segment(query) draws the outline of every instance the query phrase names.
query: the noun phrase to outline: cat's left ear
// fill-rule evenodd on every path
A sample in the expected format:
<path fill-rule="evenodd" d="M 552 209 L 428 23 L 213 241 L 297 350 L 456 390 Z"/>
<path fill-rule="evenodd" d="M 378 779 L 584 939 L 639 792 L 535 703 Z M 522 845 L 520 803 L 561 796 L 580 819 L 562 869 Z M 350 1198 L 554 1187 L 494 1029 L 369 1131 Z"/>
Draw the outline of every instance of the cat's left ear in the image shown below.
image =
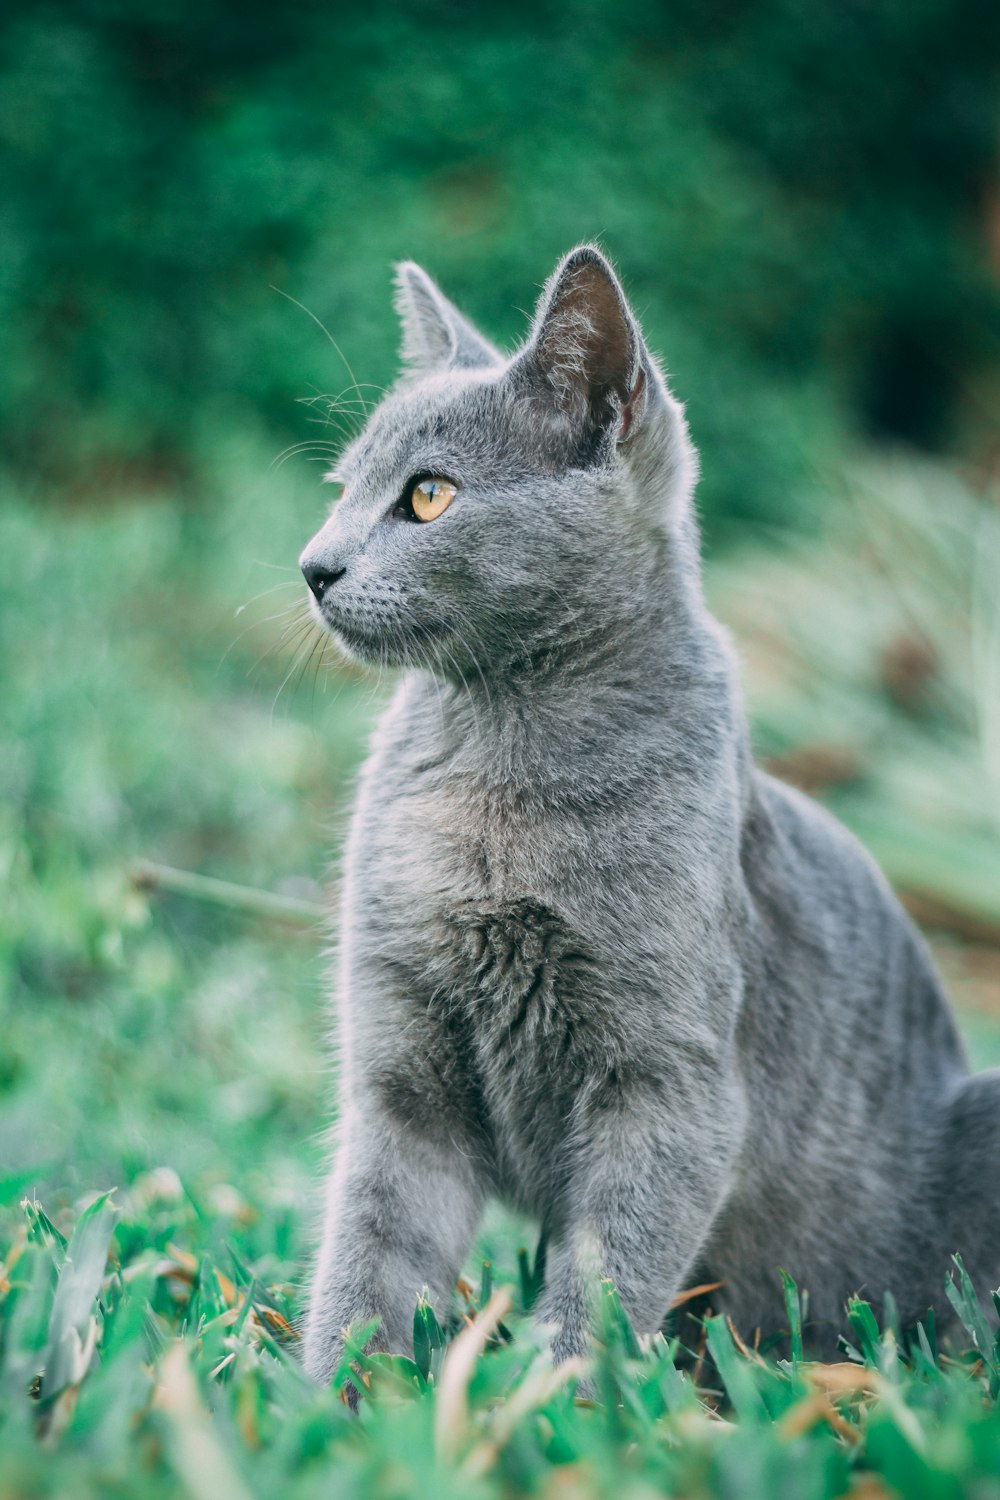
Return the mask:
<path fill-rule="evenodd" d="M 502 356 L 473 326 L 443 294 L 429 275 L 413 261 L 406 261 L 395 266 L 395 305 L 402 324 L 402 356 L 406 372 L 412 375 L 428 374 L 450 368 L 463 369 L 485 368 L 502 362 Z"/>
<path fill-rule="evenodd" d="M 595 435 L 604 433 L 622 443 L 639 424 L 650 399 L 653 373 L 639 329 L 621 286 L 609 262 L 595 246 L 585 245 L 570 252 L 556 269 L 540 296 L 530 339 L 519 361 L 526 375 L 543 390 L 574 426 L 588 426 Z"/>

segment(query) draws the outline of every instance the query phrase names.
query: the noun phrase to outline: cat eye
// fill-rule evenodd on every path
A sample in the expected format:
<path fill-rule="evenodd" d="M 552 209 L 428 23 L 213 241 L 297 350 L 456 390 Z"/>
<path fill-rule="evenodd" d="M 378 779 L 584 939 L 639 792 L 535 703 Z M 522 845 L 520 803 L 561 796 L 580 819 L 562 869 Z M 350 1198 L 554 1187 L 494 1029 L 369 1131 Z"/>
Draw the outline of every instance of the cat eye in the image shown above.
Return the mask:
<path fill-rule="evenodd" d="M 457 493 L 457 487 L 449 481 L 441 478 L 426 478 L 418 481 L 412 486 L 409 495 L 410 508 L 414 517 L 420 522 L 428 522 L 437 519 L 451 504 Z"/>

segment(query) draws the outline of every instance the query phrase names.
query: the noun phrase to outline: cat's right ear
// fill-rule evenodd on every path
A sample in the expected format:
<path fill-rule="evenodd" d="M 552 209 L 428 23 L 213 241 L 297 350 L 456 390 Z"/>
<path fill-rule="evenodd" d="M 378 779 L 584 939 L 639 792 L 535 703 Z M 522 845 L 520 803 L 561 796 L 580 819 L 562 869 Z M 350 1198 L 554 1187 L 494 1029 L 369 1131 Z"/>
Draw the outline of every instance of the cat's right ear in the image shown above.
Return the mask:
<path fill-rule="evenodd" d="M 402 357 L 405 373 L 412 376 L 433 373 L 449 369 L 478 369 L 501 363 L 502 356 L 447 299 L 427 273 L 413 261 L 406 261 L 395 266 L 395 306 L 402 325 Z"/>

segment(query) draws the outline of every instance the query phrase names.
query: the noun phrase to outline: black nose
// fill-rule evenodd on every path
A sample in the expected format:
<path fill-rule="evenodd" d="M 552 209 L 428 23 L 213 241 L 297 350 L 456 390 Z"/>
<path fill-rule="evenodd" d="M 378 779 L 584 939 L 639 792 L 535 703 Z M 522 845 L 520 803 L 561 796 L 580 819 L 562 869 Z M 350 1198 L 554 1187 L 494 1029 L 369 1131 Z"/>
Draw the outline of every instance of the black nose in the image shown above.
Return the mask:
<path fill-rule="evenodd" d="M 320 563 L 306 562 L 301 565 L 302 573 L 309 588 L 317 600 L 321 602 L 327 590 L 345 573 L 346 567 L 332 568 Z"/>

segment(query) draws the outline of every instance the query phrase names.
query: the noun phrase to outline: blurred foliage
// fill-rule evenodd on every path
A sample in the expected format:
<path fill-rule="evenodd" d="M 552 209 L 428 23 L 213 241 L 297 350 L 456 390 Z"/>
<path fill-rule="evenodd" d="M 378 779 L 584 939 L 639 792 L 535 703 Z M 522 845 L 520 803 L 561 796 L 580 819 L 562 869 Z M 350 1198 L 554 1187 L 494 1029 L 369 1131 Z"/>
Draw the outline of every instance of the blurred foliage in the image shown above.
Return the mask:
<path fill-rule="evenodd" d="M 5 677 L 0 752 L 0 1166 L 46 1168 L 65 1191 L 97 1169 L 120 1181 L 166 1160 L 193 1179 L 260 1173 L 280 1196 L 305 1192 L 304 1153 L 322 1125 L 320 963 L 316 947 L 282 929 L 178 898 L 150 900 L 128 882 L 128 861 L 139 854 L 318 901 L 342 817 L 347 780 L 362 753 L 374 688 L 348 673 L 317 679 L 318 651 L 305 681 L 298 676 L 319 637 L 302 635 L 303 588 L 292 559 L 313 521 L 317 497 L 287 468 L 279 475 L 234 449 L 219 447 L 214 485 L 228 487 L 211 510 L 193 514 L 168 493 L 138 505 L 66 513 L 56 527 L 33 504 L 11 498 L 0 514 L 0 550 L 19 561 L 0 597 L 0 651 Z M 51 580 L 58 579 L 59 607 L 51 607 Z"/>
<path fill-rule="evenodd" d="M 940 465 L 883 455 L 844 471 L 816 538 L 776 537 L 771 548 L 733 551 L 711 565 L 708 584 L 717 611 L 731 626 L 740 644 L 753 711 L 756 750 L 781 774 L 824 796 L 906 893 L 924 892 L 969 914 L 971 932 L 977 915 L 1000 936 L 1000 595 L 1000 508 Z"/>
<path fill-rule="evenodd" d="M 928 446 L 983 437 L 999 390 L 1000 302 L 987 237 L 997 206 L 997 99 L 1000 11 L 981 0 L 730 0 L 612 5 L 602 0 L 511 0 L 503 6 L 421 2 L 344 8 L 301 0 L 266 6 L 171 0 L 38 0 L 7 6 L 0 27 L 0 131 L 4 217 L 0 302 L 6 349 L 0 379 L 14 464 L 46 493 L 90 498 L 181 482 L 193 497 L 205 497 L 204 459 L 221 434 L 264 420 L 277 445 L 310 435 L 293 398 L 349 385 L 348 373 L 313 323 L 273 289 L 288 293 L 324 322 L 362 379 L 385 383 L 395 370 L 395 331 L 388 310 L 388 262 L 412 254 L 493 334 L 517 339 L 535 287 L 570 243 L 597 235 L 620 263 L 655 348 L 664 352 L 706 458 L 702 502 L 715 534 L 735 520 L 808 514 L 828 465 L 852 433 L 870 429 Z"/>

